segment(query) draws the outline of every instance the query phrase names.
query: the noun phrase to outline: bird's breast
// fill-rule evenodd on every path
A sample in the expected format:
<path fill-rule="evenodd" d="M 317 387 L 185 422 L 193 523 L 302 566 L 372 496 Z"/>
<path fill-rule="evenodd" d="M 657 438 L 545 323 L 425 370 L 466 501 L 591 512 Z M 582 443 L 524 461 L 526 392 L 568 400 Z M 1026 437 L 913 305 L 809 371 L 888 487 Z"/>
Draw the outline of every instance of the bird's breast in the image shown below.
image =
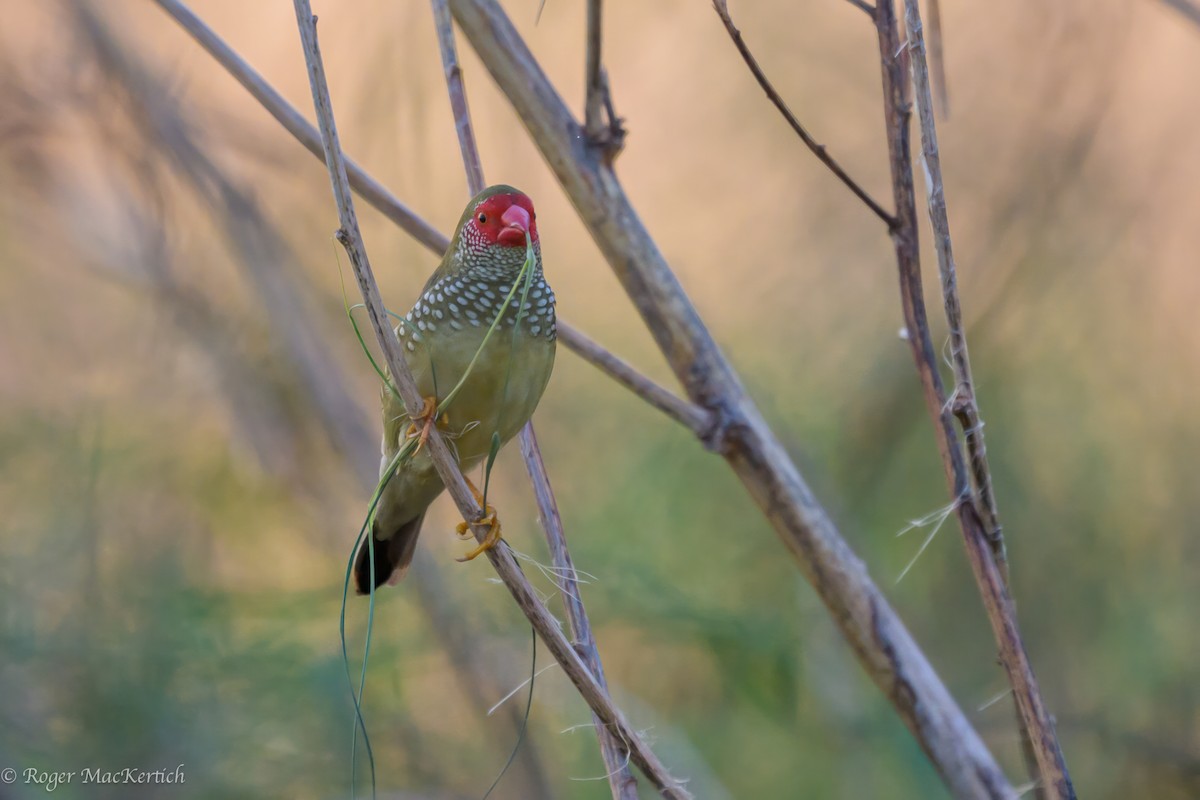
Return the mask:
<path fill-rule="evenodd" d="M 514 290 L 512 280 L 472 278 L 444 278 L 431 285 L 397 329 L 408 362 L 423 396 L 437 396 L 440 405 L 448 399 L 446 432 L 465 470 L 488 454 L 495 433 L 503 443 L 509 440 L 531 417 L 548 383 L 555 356 L 556 326 L 554 293 L 539 272 Z"/>

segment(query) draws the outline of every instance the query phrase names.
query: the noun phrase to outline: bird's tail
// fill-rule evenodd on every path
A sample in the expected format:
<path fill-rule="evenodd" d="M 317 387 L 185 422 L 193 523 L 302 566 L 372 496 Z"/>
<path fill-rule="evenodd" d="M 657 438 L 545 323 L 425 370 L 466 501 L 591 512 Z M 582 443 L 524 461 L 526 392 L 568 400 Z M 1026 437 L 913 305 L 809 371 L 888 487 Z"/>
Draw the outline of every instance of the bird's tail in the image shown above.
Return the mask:
<path fill-rule="evenodd" d="M 376 589 L 385 584 L 393 585 L 401 579 L 412 561 L 424 516 L 423 514 L 401 525 L 384 539 L 379 528 L 373 528 L 372 536 L 374 540 L 373 569 L 372 575 L 372 556 L 368 541 L 364 540 L 360 546 L 355 560 L 354 575 L 357 594 L 364 595 L 370 594 L 372 583 Z"/>

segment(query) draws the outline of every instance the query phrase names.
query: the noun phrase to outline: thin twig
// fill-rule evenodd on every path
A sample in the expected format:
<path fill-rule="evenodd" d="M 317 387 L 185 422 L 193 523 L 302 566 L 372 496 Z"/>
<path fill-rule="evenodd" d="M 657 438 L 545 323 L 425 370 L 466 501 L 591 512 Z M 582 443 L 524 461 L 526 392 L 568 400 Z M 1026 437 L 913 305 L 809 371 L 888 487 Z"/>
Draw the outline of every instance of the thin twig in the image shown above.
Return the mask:
<path fill-rule="evenodd" d="M 528 422 L 520 432 L 521 451 L 533 488 L 541 522 L 552 557 L 575 647 L 586 662 L 598 684 L 607 692 L 608 688 L 598 649 L 578 587 L 578 578 L 567 545 L 561 517 L 532 423 Z M 470 117 L 461 69 L 458 63 L 451 16 L 445 0 L 431 0 L 437 35 L 470 195 L 475 196 L 485 188 L 483 171 Z M 593 719 L 614 800 L 638 800 L 637 783 L 631 770 L 628 748 L 593 712 Z"/>
<path fill-rule="evenodd" d="M 370 321 L 396 387 L 411 414 L 418 414 L 423 402 L 391 327 L 363 245 L 335 124 L 316 33 L 316 21 L 308 0 L 293 0 L 336 205 L 341 226 L 336 235 L 345 248 L 363 296 Z M 547 647 L 595 714 L 629 743 L 632 759 L 665 797 L 684 798 L 691 796 L 669 775 L 657 757 L 633 729 L 560 630 L 556 621 L 539 599 L 507 547 L 499 546 L 487 550 L 487 557 Z M 470 521 L 477 539 L 483 541 L 490 527 L 482 521 L 483 514 L 448 447 L 437 429 L 432 429 L 426 445 L 438 473 L 464 518 Z"/>
<path fill-rule="evenodd" d="M 615 115 L 607 75 L 602 63 L 602 0 L 588 0 L 587 7 L 586 54 L 585 63 L 585 132 L 589 144 L 600 149 L 608 163 L 612 163 L 623 147 L 626 134 L 620 118 Z M 607 123 L 603 118 L 607 114 Z"/>
<path fill-rule="evenodd" d="M 154 0 L 167 13 L 212 56 L 295 138 L 319 160 L 325 159 L 319 131 L 183 3 L 178 0 Z M 695 432 L 712 430 L 715 424 L 706 412 L 636 372 L 625 362 L 560 318 L 558 322 L 559 342 L 648 401 L 653 406 Z M 365 200 L 420 243 L 440 257 L 449 245 L 449 238 L 418 216 L 352 160 L 347 158 L 345 164 L 351 187 Z"/>
<path fill-rule="evenodd" d="M 586 60 L 585 65 L 585 129 L 590 137 L 600 134 L 603 125 L 601 118 L 603 108 L 601 71 L 602 65 L 602 0 L 587 0 Z"/>
<path fill-rule="evenodd" d="M 559 510 L 543 462 L 539 446 L 532 425 L 527 425 L 520 434 L 521 449 L 534 491 L 550 551 L 575 647 L 587 663 L 597 681 L 607 690 L 607 684 L 599 652 L 582 599 L 576 570 L 567 546 Z M 638 800 L 637 782 L 630 769 L 628 749 L 622 739 L 593 713 L 593 718 L 614 800 Z"/>
<path fill-rule="evenodd" d="M 458 62 L 454 44 L 452 20 L 444 0 L 431 0 L 437 38 L 457 136 L 461 151 L 470 196 L 476 195 L 485 188 L 481 161 L 473 131 L 461 68 Z"/>
<path fill-rule="evenodd" d="M 638 217 L 614 173 L 595 154 L 580 144 L 583 132 L 500 7 L 492 0 L 449 0 L 457 22 L 541 150 L 693 401 L 727 419 L 721 451 L 820 595 L 867 673 L 887 696 L 957 798 L 1012 798 L 1014 793 L 994 759 L 871 578 L 812 493 L 751 400 Z"/>
<path fill-rule="evenodd" d="M 910 16 L 909 46 L 902 47 L 894 10 L 890 3 L 878 4 L 876 22 L 883 83 L 884 110 L 898 226 L 891 231 L 900 275 L 902 304 L 910 343 L 952 496 L 959 497 L 972 491 L 971 480 L 957 437 L 939 372 L 923 299 L 909 130 L 910 109 L 905 100 L 905 74 L 901 51 L 906 51 L 915 76 L 920 72 L 917 89 L 923 115 L 932 127 L 932 108 L 919 17 Z M 973 502 L 957 504 L 956 512 L 971 564 L 1024 725 L 1036 732 L 1035 743 L 1047 760 L 1062 764 L 1060 751 L 1018 630 L 1000 559 L 994 556 L 982 501 L 972 493 Z M 1061 780 L 1043 767 L 1042 776 L 1055 782 L 1056 797 L 1074 797 L 1063 766 L 1060 772 Z M 931 203 L 945 203 L 940 181 L 931 191 Z M 948 246 L 948 227 L 942 226 L 945 241 L 938 247 Z"/>
<path fill-rule="evenodd" d="M 1032 748 L 1038 767 L 1038 793 L 1048 798 L 1073 798 L 1075 794 L 1054 726 L 1042 698 L 1018 630 L 1008 585 L 1007 566 L 984 441 L 983 423 L 977 405 L 962 316 L 940 160 L 923 29 L 917 0 L 904 0 L 910 69 L 920 124 L 928 208 L 940 272 L 945 312 L 949 329 L 952 367 L 957 384 L 948 404 L 961 425 L 970 466 L 975 502 L 975 518 L 983 527 L 964 526 L 963 533 L 976 538 L 975 548 L 984 545 L 990 548 L 997 585 L 980 586 L 996 635 L 1002 660 L 1008 670 L 1018 710 L 1023 739 Z M 992 570 L 977 571 L 977 579 L 993 580 Z M 954 452 L 958 453 L 958 441 L 949 442 Z M 996 603 L 989 603 L 986 597 L 995 594 Z"/>
<path fill-rule="evenodd" d="M 927 65 L 921 20 L 914 0 L 905 0 L 908 36 L 907 47 L 921 129 L 922 155 L 925 166 L 928 212 L 933 230 L 946 318 L 949 328 L 950 361 L 955 378 L 955 387 L 948 401 L 949 409 L 960 421 L 971 466 L 972 479 L 979 516 L 983 519 L 997 563 L 1005 573 L 1006 560 L 1003 540 L 986 452 L 983 425 L 977 405 L 957 283 L 957 276 L 952 247 L 932 101 L 930 76 Z"/>
<path fill-rule="evenodd" d="M 638 372 L 624 360 L 585 337 L 579 337 L 572 345 L 572 350 L 583 359 L 603 370 L 610 377 L 624 385 L 648 403 L 687 427 L 712 450 L 720 450 L 720 438 L 723 428 L 714 414 L 664 389 Z M 563 335 L 560 328 L 559 334 L 560 340 Z"/>
<path fill-rule="evenodd" d="M 864 188 L 848 175 L 838 162 L 828 154 L 826 146 L 817 143 L 795 116 L 766 76 L 755 57 L 745 43 L 740 30 L 735 26 L 727 8 L 726 0 L 713 0 L 713 6 L 742 57 L 757 81 L 768 97 L 803 142 L 832 173 L 890 228 L 895 225 L 895 218 L 870 196 Z"/>

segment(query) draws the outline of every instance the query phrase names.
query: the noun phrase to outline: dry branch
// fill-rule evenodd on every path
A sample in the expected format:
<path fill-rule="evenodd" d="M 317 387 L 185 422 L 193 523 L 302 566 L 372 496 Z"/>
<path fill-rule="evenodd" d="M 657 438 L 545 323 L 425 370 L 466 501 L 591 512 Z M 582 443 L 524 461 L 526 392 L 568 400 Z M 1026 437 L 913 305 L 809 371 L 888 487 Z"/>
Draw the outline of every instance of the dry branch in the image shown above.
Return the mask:
<path fill-rule="evenodd" d="M 220 64 L 295 138 L 320 161 L 325 158 L 319 131 L 183 3 L 178 0 L 154 0 L 167 13 Z M 648 401 L 651 405 L 702 436 L 712 436 L 715 421 L 705 412 L 635 371 L 625 362 L 563 320 L 558 319 L 558 337 L 562 344 Z M 417 215 L 351 159 L 345 158 L 345 165 L 351 187 L 365 200 L 420 243 L 440 257 L 448 247 L 449 238 Z"/>
<path fill-rule="evenodd" d="M 490 73 L 507 95 L 642 316 L 692 400 L 723 421 L 720 449 L 819 593 L 865 669 L 896 708 L 957 798 L 1011 798 L 1015 794 L 994 760 L 911 637 L 813 495 L 752 402 L 639 219 L 611 169 L 586 144 L 582 131 L 499 6 L 489 0 L 450 0 L 453 13 Z"/>
<path fill-rule="evenodd" d="M 396 387 L 411 414 L 418 414 L 423 401 L 399 349 L 399 342 L 387 320 L 386 311 L 363 246 L 335 124 L 316 36 L 316 21 L 307 0 L 293 0 L 333 192 L 341 226 L 336 235 L 345 248 L 360 288 L 370 321 Z M 497 546 L 486 551 L 489 560 L 558 663 L 596 715 L 629 745 L 631 758 L 662 793 L 669 798 L 691 797 L 668 773 L 593 676 L 581 657 L 572 647 L 519 568 L 508 546 Z M 437 471 L 466 521 L 470 520 L 477 539 L 484 541 L 488 528 L 480 508 L 439 431 L 432 429 L 426 445 Z"/>
<path fill-rule="evenodd" d="M 532 422 L 528 422 L 519 433 L 521 451 L 531 482 L 567 616 L 576 649 L 585 660 L 595 680 L 607 693 L 608 689 L 598 649 L 580 593 L 578 579 L 569 551 L 556 499 L 540 450 Z M 486 187 L 470 116 L 461 69 L 458 62 L 450 13 L 445 0 L 431 0 L 433 16 L 470 195 L 475 196 Z M 637 783 L 631 771 L 628 748 L 593 711 L 593 721 L 614 800 L 638 800 Z"/>
<path fill-rule="evenodd" d="M 962 425 L 970 467 L 972 504 L 960 504 L 958 511 L 972 564 L 1015 697 L 1023 736 L 1032 749 L 1038 768 L 1040 791 L 1053 798 L 1074 798 L 1074 791 L 1051 719 L 1042 698 L 1018 630 L 1008 586 L 1005 556 L 984 442 L 983 425 L 976 402 L 959 296 L 935 123 L 930 79 L 920 13 L 916 0 L 905 0 L 908 55 L 920 123 L 929 215 L 932 224 L 950 340 L 951 362 L 957 385 L 948 401 L 943 398 L 939 379 L 926 399 L 938 398 L 937 412 L 946 441 L 943 452 L 948 481 L 958 497 L 967 488 L 961 452 L 946 415 L 952 412 Z M 914 302 L 921 302 L 916 228 L 911 235 L 912 256 L 900 262 L 915 272 L 905 283 L 916 291 Z M 877 11 L 882 56 L 890 51 L 883 43 L 888 20 L 895 20 L 891 7 Z M 906 148 L 908 179 L 904 181 L 905 197 L 896 199 L 897 204 L 916 205 L 912 197 L 911 156 Z M 922 340 L 923 357 L 932 346 L 927 325 L 916 336 L 910 327 L 910 341 Z M 907 119 L 889 115 L 889 127 L 907 124 Z M 893 24 L 885 38 L 898 38 Z M 893 170 L 906 167 L 893 157 Z M 927 371 L 937 376 L 936 362 Z M 915 226 L 915 210 L 910 217 Z M 885 76 L 895 72 L 885 69 Z"/>

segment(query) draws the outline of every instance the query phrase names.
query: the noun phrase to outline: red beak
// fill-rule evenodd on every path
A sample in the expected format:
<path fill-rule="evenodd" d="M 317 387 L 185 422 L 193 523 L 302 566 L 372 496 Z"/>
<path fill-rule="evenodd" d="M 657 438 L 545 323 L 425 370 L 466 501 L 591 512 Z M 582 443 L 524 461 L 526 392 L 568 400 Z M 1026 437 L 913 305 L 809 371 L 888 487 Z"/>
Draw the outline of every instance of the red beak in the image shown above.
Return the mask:
<path fill-rule="evenodd" d="M 531 222 L 529 212 L 522 207 L 514 204 L 504 211 L 501 217 L 501 221 L 506 226 L 499 232 L 498 239 L 500 243 L 511 246 L 523 246 L 525 242 L 525 236 L 530 227 Z"/>

